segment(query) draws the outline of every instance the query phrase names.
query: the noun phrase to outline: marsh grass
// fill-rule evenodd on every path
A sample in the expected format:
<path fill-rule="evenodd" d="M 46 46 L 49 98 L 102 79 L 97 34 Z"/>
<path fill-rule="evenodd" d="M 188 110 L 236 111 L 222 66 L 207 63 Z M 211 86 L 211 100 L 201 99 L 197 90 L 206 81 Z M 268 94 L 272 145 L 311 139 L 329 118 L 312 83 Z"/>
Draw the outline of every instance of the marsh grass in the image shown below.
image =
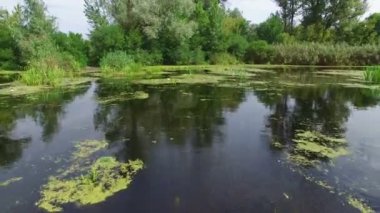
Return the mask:
<path fill-rule="evenodd" d="M 47 70 L 40 70 L 33 68 L 28 70 L 21 74 L 21 79 L 20 77 L 21 82 L 29 86 L 31 86 L 46 85 L 55 87 L 60 85 L 64 78 L 71 77 L 74 76 L 69 72 L 64 71 L 59 69 Z"/>
<path fill-rule="evenodd" d="M 105 74 L 129 74 L 136 73 L 142 70 L 142 65 L 138 63 L 136 63 L 132 56 L 131 56 L 126 53 L 121 51 L 116 51 L 118 52 L 113 52 L 109 53 L 101 59 L 100 65 L 101 69 L 101 72 Z"/>
<path fill-rule="evenodd" d="M 363 75 L 364 75 L 364 79 L 368 82 L 373 83 L 380 83 L 380 66 L 373 66 L 371 67 L 367 67 Z"/>

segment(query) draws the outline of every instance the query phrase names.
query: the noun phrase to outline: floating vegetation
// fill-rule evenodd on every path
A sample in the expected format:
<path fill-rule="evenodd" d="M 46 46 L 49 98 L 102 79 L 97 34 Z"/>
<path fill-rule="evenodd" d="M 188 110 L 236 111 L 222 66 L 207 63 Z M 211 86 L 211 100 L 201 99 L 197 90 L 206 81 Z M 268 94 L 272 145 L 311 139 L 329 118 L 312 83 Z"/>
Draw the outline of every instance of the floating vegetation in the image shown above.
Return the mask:
<path fill-rule="evenodd" d="M 153 85 L 157 85 L 178 84 L 215 84 L 220 82 L 221 81 L 226 79 L 226 76 L 203 73 L 199 73 L 199 70 L 198 72 L 176 75 L 166 78 L 162 78 L 142 79 L 135 80 L 132 82 L 136 84 Z"/>
<path fill-rule="evenodd" d="M 12 178 L 3 182 L 0 182 L 0 187 L 5 187 L 11 184 L 22 180 L 24 178 L 20 177 L 16 177 Z"/>
<path fill-rule="evenodd" d="M 67 180 L 51 177 L 46 185 L 44 185 L 41 193 L 42 197 L 37 204 L 40 208 L 50 212 L 62 211 L 63 210 L 61 206 L 64 204 L 73 203 L 80 205 L 87 205 L 99 203 L 107 199 L 107 198 L 120 191 L 127 188 L 131 182 L 134 175 L 143 168 L 143 162 L 139 160 L 124 163 L 118 162 L 114 157 L 102 157 L 96 161 L 85 175 L 78 176 Z"/>
<path fill-rule="evenodd" d="M 332 160 L 342 156 L 348 155 L 349 153 L 347 149 L 347 141 L 342 138 L 336 138 L 327 136 L 317 132 L 305 131 L 298 131 L 295 136 L 294 140 L 295 146 L 289 157 L 292 162 L 298 165 L 305 166 L 313 166 L 317 164 L 323 160 Z"/>
<path fill-rule="evenodd" d="M 52 88 L 52 87 L 44 85 L 33 86 L 29 86 L 22 84 L 19 82 L 14 82 L 5 87 L 0 89 L 0 95 L 1 95 L 22 96 L 41 92 L 46 91 Z M 94 78 L 81 77 L 77 77 L 73 79 L 67 79 L 62 82 L 59 86 L 61 88 L 74 88 L 87 83 L 91 82 Z"/>
<path fill-rule="evenodd" d="M 276 140 L 273 140 L 271 144 L 271 146 L 272 148 L 280 150 L 285 148 L 285 146 L 283 144 Z"/>
<path fill-rule="evenodd" d="M 357 209 L 362 213 L 374 213 L 375 211 L 363 201 L 358 199 L 351 196 L 348 196 L 347 201 L 351 206 Z"/>
<path fill-rule="evenodd" d="M 83 159 L 87 158 L 96 152 L 107 147 L 108 145 L 109 144 L 105 141 L 90 140 L 86 140 L 78 143 L 75 145 L 76 150 L 73 154 L 72 156 L 73 160 Z"/>
<path fill-rule="evenodd" d="M 64 169 L 60 169 L 57 175 L 51 176 L 46 184 L 42 186 L 41 199 L 37 202 L 37 206 L 45 211 L 52 212 L 62 211 L 63 204 L 73 203 L 81 206 L 99 203 L 116 193 L 128 187 L 136 173 L 143 168 L 143 162 L 139 160 L 131 161 L 125 163 L 117 161 L 114 157 L 102 157 L 91 162 L 90 158 L 100 151 L 106 148 L 108 144 L 106 141 L 86 140 L 75 145 L 76 150 L 72 154 L 70 164 Z"/>
<path fill-rule="evenodd" d="M 101 104 L 111 104 L 117 102 L 123 101 L 141 99 L 139 100 L 147 99 L 149 98 L 149 94 L 143 91 L 136 91 L 138 92 L 130 93 L 123 93 L 113 96 L 111 96 L 103 98 L 99 98 L 98 101 Z"/>

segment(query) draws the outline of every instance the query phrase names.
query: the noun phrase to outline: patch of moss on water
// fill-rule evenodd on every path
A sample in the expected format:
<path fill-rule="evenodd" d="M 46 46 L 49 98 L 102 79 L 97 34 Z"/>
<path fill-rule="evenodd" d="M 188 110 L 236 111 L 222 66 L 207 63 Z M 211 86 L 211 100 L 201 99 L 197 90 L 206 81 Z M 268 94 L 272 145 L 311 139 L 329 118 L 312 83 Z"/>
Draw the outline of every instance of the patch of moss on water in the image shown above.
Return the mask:
<path fill-rule="evenodd" d="M 100 150 L 105 149 L 108 145 L 109 144 L 105 141 L 91 140 L 88 140 L 77 143 L 75 146 L 76 150 L 72 155 L 72 159 L 75 160 L 84 159 L 89 157 L 96 152 L 97 152 Z"/>
<path fill-rule="evenodd" d="M 284 149 L 285 147 L 283 144 L 276 140 L 273 140 L 271 144 L 271 147 L 275 149 L 280 150 Z"/>
<path fill-rule="evenodd" d="M 184 75 L 174 76 L 170 78 L 166 78 L 146 79 L 136 80 L 132 82 L 136 84 L 153 85 L 157 85 L 178 84 L 215 84 L 223 80 L 225 80 L 225 77 L 216 75 L 206 74 L 182 74 Z"/>
<path fill-rule="evenodd" d="M 103 104 L 110 104 L 123 101 L 134 100 L 140 100 L 147 99 L 149 98 L 149 94 L 143 91 L 137 91 L 133 93 L 126 93 L 128 92 L 117 94 L 119 95 L 110 96 L 106 97 L 98 98 L 98 103 Z"/>
<path fill-rule="evenodd" d="M 362 200 L 355 198 L 351 196 L 348 196 L 347 200 L 348 204 L 349 204 L 353 207 L 357 209 L 362 213 L 375 213 L 375 211 L 368 205 Z"/>
<path fill-rule="evenodd" d="M 0 187 L 5 187 L 16 182 L 18 182 L 22 180 L 24 178 L 20 177 L 15 177 L 13 178 L 12 178 L 2 182 L 0 182 Z"/>
<path fill-rule="evenodd" d="M 37 204 L 40 208 L 50 212 L 62 211 L 62 205 L 70 203 L 74 203 L 81 206 L 94 204 L 102 202 L 116 193 L 127 188 L 131 182 L 136 173 L 143 168 L 143 162 L 139 160 L 134 161 L 130 161 L 127 163 L 118 162 L 114 157 L 102 157 L 95 161 L 88 172 L 84 175 L 79 176 L 69 179 L 59 179 L 55 177 L 51 177 L 48 182 L 42 188 L 42 196 Z"/>
<path fill-rule="evenodd" d="M 16 81 L 3 88 L 0 89 L 0 95 L 17 96 L 22 96 L 41 92 L 46 91 L 53 88 L 53 87 L 43 85 L 37 86 L 28 86 Z M 56 87 L 61 88 L 68 88 L 68 89 L 76 87 L 80 85 L 85 84 L 90 82 L 95 79 L 93 78 L 81 77 L 76 77 L 72 79 L 65 79 L 61 84 Z"/>
<path fill-rule="evenodd" d="M 318 132 L 308 131 L 298 131 L 295 136 L 294 142 L 295 146 L 290 155 L 289 158 L 292 162 L 298 165 L 305 166 L 312 166 L 317 164 L 323 161 L 328 161 L 333 160 L 339 157 L 349 155 L 349 152 L 347 148 L 347 141 L 343 138 L 337 138 L 324 135 Z"/>

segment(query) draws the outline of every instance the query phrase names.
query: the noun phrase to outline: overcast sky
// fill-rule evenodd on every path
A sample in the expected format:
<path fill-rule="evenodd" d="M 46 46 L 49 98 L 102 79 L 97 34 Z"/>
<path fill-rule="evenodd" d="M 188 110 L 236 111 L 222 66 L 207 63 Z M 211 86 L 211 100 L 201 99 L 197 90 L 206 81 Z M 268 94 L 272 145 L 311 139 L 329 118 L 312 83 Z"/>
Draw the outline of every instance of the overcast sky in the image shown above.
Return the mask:
<path fill-rule="evenodd" d="M 59 29 L 65 32 L 71 31 L 84 34 L 88 33 L 89 29 L 86 18 L 83 13 L 83 9 L 84 0 L 45 0 L 46 5 L 47 4 L 50 14 L 58 18 Z M 273 0 L 229 0 L 228 7 L 233 8 L 237 8 L 242 11 L 244 16 L 248 19 L 254 23 L 259 23 L 265 20 L 270 14 L 274 12 L 278 9 L 276 5 Z M 0 0 L 0 6 L 11 10 L 17 3 L 22 2 L 22 0 Z M 369 13 L 380 12 L 380 0 L 369 0 Z"/>

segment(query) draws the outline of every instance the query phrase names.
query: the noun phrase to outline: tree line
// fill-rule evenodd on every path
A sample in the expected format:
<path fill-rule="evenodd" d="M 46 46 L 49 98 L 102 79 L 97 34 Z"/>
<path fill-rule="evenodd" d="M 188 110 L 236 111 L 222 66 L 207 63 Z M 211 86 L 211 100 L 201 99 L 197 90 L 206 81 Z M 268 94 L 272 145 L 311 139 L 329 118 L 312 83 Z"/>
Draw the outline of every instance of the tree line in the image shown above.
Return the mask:
<path fill-rule="evenodd" d="M 145 65 L 168 64 L 207 64 L 264 63 L 325 65 L 367 65 L 380 63 L 380 13 L 375 13 L 364 19 L 362 18 L 368 8 L 367 0 L 275 0 L 280 9 L 261 24 L 251 24 L 238 9 L 227 9 L 226 1 L 216 0 L 85 0 L 85 13 L 91 26 L 91 30 L 86 40 L 80 34 L 59 32 L 54 17 L 47 15 L 47 10 L 43 0 L 24 0 L 23 4 L 15 7 L 13 11 L 0 10 L 0 66 L 4 68 L 22 69 L 34 62 L 57 63 L 61 66 L 69 68 L 88 65 L 97 66 L 108 53 L 121 52 L 128 55 L 137 63 Z M 68 64 L 67 61 L 76 61 Z M 47 56 L 50 61 L 46 62 Z"/>

